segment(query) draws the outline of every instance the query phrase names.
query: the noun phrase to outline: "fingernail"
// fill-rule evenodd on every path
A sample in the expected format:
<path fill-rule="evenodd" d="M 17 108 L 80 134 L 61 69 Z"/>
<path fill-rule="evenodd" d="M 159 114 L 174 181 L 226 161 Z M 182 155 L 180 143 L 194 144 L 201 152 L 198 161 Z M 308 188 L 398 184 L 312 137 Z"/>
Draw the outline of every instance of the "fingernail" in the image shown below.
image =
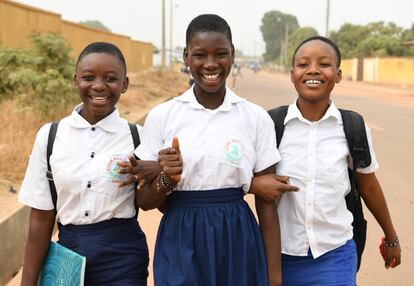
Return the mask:
<path fill-rule="evenodd" d="M 385 266 L 386 269 L 389 269 L 391 267 L 389 266 Z"/>

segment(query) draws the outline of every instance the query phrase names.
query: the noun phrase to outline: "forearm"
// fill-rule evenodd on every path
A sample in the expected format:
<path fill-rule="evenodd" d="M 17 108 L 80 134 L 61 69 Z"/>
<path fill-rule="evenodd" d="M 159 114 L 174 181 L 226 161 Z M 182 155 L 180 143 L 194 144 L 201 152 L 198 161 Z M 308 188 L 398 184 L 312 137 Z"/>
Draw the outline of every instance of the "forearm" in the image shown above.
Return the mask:
<path fill-rule="evenodd" d="M 26 244 L 25 254 L 23 268 L 22 280 L 21 285 L 24 286 L 28 285 L 35 286 L 41 269 L 41 267 L 49 247 L 51 237 L 55 221 L 54 218 L 54 211 L 44 211 L 32 209 L 31 211 L 29 229 L 28 238 Z"/>
<path fill-rule="evenodd" d="M 164 193 L 157 191 L 157 184 L 158 176 L 157 178 L 153 180 L 150 184 L 146 184 L 144 187 L 139 190 L 136 191 L 136 197 L 135 195 L 137 205 L 144 210 L 149 210 L 153 209 L 158 208 L 164 203 L 167 197 L 168 196 Z"/>
<path fill-rule="evenodd" d="M 280 240 L 280 230 L 278 217 L 275 204 L 274 202 L 267 202 L 259 197 L 255 196 L 256 207 L 259 223 L 260 228 L 262 235 L 266 254 L 267 268 L 269 280 L 269 285 L 281 285 L 281 259 L 280 255 L 281 251 Z"/>
<path fill-rule="evenodd" d="M 395 238 L 396 234 L 387 205 L 385 198 L 381 189 L 375 190 L 364 193 L 362 197 L 366 205 L 375 218 L 378 223 L 382 229 L 386 238 L 393 240 Z"/>
<path fill-rule="evenodd" d="M 365 204 L 373 215 L 378 223 L 381 227 L 386 237 L 391 240 L 395 238 L 396 232 L 393 226 L 391 218 L 385 198 L 380 185 L 376 178 L 375 174 L 367 174 L 369 175 L 357 174 L 357 186 L 358 186 Z"/>

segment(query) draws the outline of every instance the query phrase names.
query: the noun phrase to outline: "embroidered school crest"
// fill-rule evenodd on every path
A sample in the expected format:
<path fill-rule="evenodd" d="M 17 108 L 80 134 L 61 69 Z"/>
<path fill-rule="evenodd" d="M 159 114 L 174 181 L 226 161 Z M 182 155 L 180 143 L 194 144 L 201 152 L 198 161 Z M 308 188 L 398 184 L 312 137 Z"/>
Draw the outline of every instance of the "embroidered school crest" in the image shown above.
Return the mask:
<path fill-rule="evenodd" d="M 225 157 L 224 159 L 225 163 L 236 166 L 240 167 L 242 162 L 243 156 L 243 147 L 241 143 L 237 140 L 233 139 L 226 143 L 225 148 Z"/>
<path fill-rule="evenodd" d="M 121 169 L 120 168 L 117 163 L 121 161 L 126 161 L 128 160 L 127 155 L 113 155 L 109 161 L 106 168 L 108 172 L 110 182 L 117 183 L 124 179 L 125 175 L 124 174 L 120 174 L 117 172 Z"/>

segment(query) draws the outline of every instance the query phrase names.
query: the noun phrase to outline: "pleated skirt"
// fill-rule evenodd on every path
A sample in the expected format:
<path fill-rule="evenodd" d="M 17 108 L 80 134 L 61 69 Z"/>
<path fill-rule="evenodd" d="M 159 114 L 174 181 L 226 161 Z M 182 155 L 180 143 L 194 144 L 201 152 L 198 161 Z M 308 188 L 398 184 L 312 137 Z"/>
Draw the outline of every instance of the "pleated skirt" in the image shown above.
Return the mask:
<path fill-rule="evenodd" d="M 174 192 L 169 196 L 167 209 L 160 224 L 156 244 L 154 258 L 154 273 L 155 285 L 160 286 L 180 285 L 203 286 L 227 286 L 231 285 L 244 286 L 259 286 L 268 284 L 265 255 L 263 242 L 257 222 L 251 210 L 243 198 L 243 191 L 239 188 L 204 191 L 182 191 Z"/>
<path fill-rule="evenodd" d="M 84 225 L 64 225 L 59 224 L 59 243 L 64 246 L 86 257 L 85 286 L 143 286 L 147 285 L 148 269 L 149 260 L 148 249 L 145 236 L 135 217 L 128 219 L 118 219 L 116 218 L 94 224 Z"/>
<path fill-rule="evenodd" d="M 335 249 L 315 259 L 312 256 L 311 252 L 309 251 L 308 256 L 293 256 L 282 254 L 282 276 L 283 286 L 356 286 L 356 280 L 357 258 L 355 242 L 351 238 L 346 244 Z"/>

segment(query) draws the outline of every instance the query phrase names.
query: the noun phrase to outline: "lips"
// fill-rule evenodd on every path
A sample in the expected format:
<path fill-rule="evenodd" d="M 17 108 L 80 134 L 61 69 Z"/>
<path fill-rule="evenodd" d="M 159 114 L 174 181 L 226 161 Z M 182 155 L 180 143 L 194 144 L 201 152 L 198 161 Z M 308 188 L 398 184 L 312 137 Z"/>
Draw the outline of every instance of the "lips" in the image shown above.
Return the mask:
<path fill-rule="evenodd" d="M 106 105 L 111 97 L 112 96 L 88 96 L 91 102 L 98 105 Z"/>
<path fill-rule="evenodd" d="M 315 87 L 319 86 L 324 83 L 324 81 L 317 79 L 306 79 L 308 80 L 304 80 L 303 83 L 307 86 L 311 87 Z"/>

